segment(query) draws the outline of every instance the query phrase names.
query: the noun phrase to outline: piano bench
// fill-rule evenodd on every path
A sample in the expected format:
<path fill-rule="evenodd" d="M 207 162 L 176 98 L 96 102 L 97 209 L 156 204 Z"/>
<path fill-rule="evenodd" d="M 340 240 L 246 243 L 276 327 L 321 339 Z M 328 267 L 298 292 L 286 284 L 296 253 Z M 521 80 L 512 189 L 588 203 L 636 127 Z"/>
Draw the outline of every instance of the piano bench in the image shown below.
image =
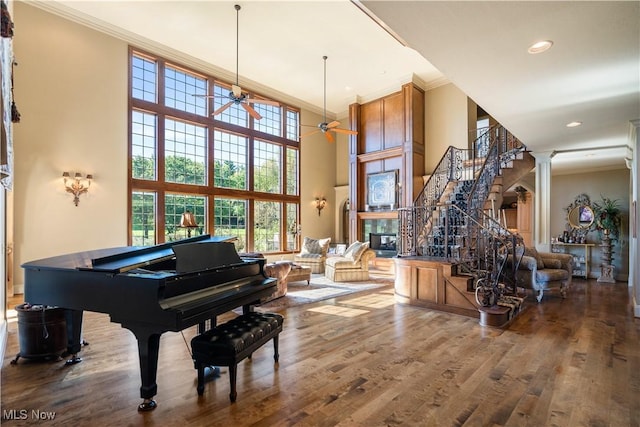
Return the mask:
<path fill-rule="evenodd" d="M 204 394 L 205 368 L 211 366 L 229 366 L 230 388 L 230 402 L 236 402 L 236 388 L 237 364 L 245 358 L 251 358 L 252 353 L 273 338 L 274 354 L 274 359 L 277 364 L 279 358 L 278 349 L 278 335 L 282 330 L 284 318 L 280 314 L 251 312 L 239 316 L 223 324 L 217 326 L 191 339 L 192 354 L 194 365 L 198 372 L 197 395 Z"/>

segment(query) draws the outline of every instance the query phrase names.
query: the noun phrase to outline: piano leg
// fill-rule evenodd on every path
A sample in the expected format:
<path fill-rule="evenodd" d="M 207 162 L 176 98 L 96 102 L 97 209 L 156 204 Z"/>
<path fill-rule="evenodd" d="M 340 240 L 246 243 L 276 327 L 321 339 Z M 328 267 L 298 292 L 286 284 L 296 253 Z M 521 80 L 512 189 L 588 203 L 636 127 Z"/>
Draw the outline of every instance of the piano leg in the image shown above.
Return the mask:
<path fill-rule="evenodd" d="M 138 411 L 143 412 L 154 410 L 158 405 L 153 398 L 157 393 L 157 385 L 156 381 L 159 351 L 159 346 L 161 334 L 156 329 L 152 330 L 142 327 L 140 328 L 122 325 L 126 328 L 132 331 L 136 337 L 138 344 L 138 348 L 141 378 L 142 384 L 140 390 L 140 395 L 143 401 L 138 407 Z"/>
<path fill-rule="evenodd" d="M 78 356 L 82 345 L 81 338 L 83 315 L 83 311 L 80 310 L 64 309 L 67 328 L 67 353 L 72 357 L 65 362 L 68 365 L 75 364 L 81 362 L 82 358 Z"/>

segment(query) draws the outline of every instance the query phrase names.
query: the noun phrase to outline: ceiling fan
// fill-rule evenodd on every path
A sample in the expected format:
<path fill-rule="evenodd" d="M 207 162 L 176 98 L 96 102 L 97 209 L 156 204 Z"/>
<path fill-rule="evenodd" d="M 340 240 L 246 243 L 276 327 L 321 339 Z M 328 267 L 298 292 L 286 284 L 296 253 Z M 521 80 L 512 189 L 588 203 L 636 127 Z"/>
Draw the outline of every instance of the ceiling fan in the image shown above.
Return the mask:
<path fill-rule="evenodd" d="M 326 114 L 326 61 L 328 57 L 323 55 L 324 65 L 324 99 L 323 118 L 323 122 L 318 124 L 316 130 L 301 135 L 301 138 L 315 133 L 320 131 L 323 132 L 327 140 L 331 143 L 335 142 L 335 137 L 329 132 L 341 133 L 351 135 L 357 135 L 357 131 L 346 129 L 338 128 L 340 122 L 335 120 L 331 122 L 327 123 Z"/>
<path fill-rule="evenodd" d="M 249 104 L 265 104 L 275 106 L 280 106 L 279 102 L 271 100 L 265 99 L 250 98 L 247 93 L 243 93 L 241 88 L 239 85 L 239 74 L 238 70 L 239 56 L 239 11 L 242 7 L 236 4 L 234 7 L 236 11 L 236 77 L 235 84 L 232 84 L 231 89 L 228 95 L 229 101 L 213 112 L 212 116 L 219 115 L 233 105 L 238 105 L 244 109 L 256 120 L 259 120 L 263 117 Z M 214 95 L 206 95 L 207 98 L 212 98 Z"/>

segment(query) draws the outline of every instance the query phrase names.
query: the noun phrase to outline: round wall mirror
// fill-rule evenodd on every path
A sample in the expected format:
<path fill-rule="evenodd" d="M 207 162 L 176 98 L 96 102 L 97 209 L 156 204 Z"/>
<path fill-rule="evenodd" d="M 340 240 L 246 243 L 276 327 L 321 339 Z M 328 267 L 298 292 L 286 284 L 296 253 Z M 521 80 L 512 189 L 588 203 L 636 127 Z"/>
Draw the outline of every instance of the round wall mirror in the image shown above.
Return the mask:
<path fill-rule="evenodd" d="M 594 221 L 594 213 L 593 209 L 589 206 L 577 206 L 572 209 L 569 213 L 568 217 L 568 221 L 572 228 L 585 229 L 590 228 Z"/>

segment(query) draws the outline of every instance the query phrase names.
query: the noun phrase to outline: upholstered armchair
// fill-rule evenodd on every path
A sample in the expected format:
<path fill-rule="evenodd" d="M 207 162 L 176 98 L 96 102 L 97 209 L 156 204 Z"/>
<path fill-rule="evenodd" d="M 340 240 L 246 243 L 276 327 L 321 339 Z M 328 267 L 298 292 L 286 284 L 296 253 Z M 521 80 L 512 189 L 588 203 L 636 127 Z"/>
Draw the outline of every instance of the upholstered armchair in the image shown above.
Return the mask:
<path fill-rule="evenodd" d="M 348 247 L 343 256 L 333 256 L 326 259 L 325 277 L 335 282 L 358 281 L 369 280 L 369 262 L 376 257 L 375 251 L 369 249 L 369 242 L 364 243 L 356 241 Z"/>
<path fill-rule="evenodd" d="M 567 289 L 571 285 L 573 272 L 573 257 L 567 254 L 539 252 L 534 248 L 527 248 L 516 272 L 516 282 L 517 286 L 537 292 L 536 298 L 538 302 L 541 302 L 544 291 L 554 288 L 559 288 L 562 297 L 565 298 Z M 507 263 L 506 268 L 511 268 L 510 258 Z"/>
<path fill-rule="evenodd" d="M 326 257 L 330 242 L 332 238 L 316 239 L 305 237 L 302 245 L 301 252 L 294 256 L 294 263 L 301 265 L 306 266 L 311 268 L 311 273 L 324 273 Z"/>
<path fill-rule="evenodd" d="M 286 295 L 288 286 L 288 274 L 290 273 L 292 266 L 290 262 L 279 262 L 272 264 L 266 264 L 264 267 L 265 274 L 269 277 L 277 279 L 277 287 L 271 295 L 263 298 L 260 302 L 264 303 Z"/>
<path fill-rule="evenodd" d="M 264 267 L 264 272 L 267 277 L 278 279 L 276 288 L 272 294 L 261 299 L 259 303 L 265 303 L 272 300 L 286 295 L 288 287 L 287 277 L 292 267 L 291 262 L 288 261 L 284 262 L 280 262 L 265 264 Z M 243 253 L 239 254 L 241 258 L 252 258 L 265 259 L 264 255 L 261 253 Z"/>

